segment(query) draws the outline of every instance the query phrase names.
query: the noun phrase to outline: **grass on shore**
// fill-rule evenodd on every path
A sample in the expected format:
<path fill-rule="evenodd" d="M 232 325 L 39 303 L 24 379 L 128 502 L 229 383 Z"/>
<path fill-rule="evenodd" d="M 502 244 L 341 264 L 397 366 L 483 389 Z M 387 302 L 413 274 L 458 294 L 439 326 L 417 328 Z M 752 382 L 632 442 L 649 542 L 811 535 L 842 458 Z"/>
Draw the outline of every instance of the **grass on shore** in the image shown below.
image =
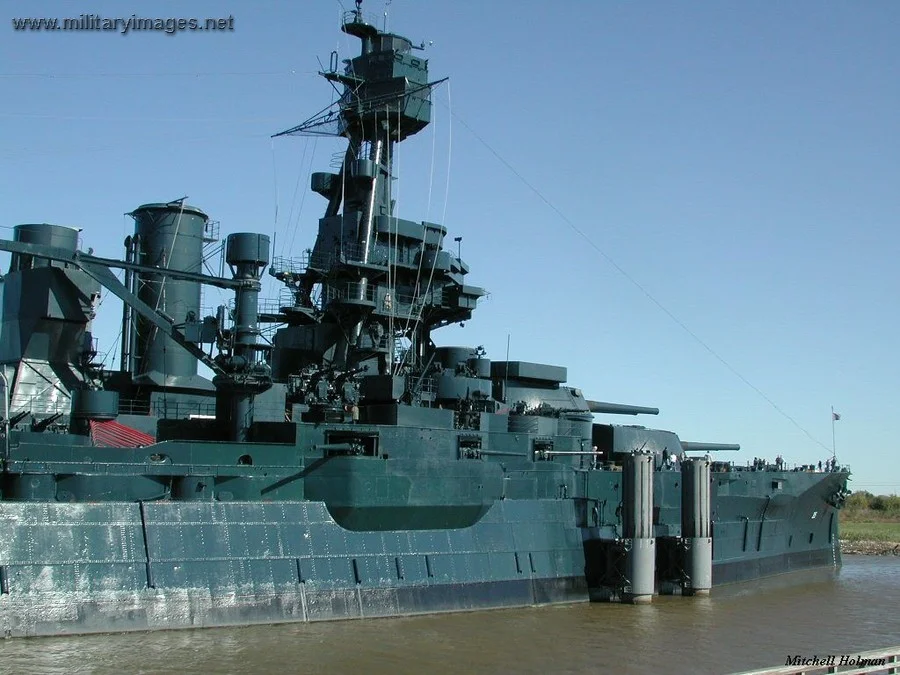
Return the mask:
<path fill-rule="evenodd" d="M 860 508 L 850 505 L 845 505 L 840 512 L 841 524 L 850 522 L 861 523 L 900 523 L 900 512 L 889 512 L 867 508 Z"/>
<path fill-rule="evenodd" d="M 900 543 L 900 522 L 864 522 L 848 521 L 841 520 L 840 527 L 840 537 L 851 542 L 864 541 L 872 541 Z"/>
<path fill-rule="evenodd" d="M 859 491 L 850 495 L 840 512 L 840 537 L 851 542 L 868 541 L 900 544 L 900 495 L 874 495 L 866 491 Z"/>

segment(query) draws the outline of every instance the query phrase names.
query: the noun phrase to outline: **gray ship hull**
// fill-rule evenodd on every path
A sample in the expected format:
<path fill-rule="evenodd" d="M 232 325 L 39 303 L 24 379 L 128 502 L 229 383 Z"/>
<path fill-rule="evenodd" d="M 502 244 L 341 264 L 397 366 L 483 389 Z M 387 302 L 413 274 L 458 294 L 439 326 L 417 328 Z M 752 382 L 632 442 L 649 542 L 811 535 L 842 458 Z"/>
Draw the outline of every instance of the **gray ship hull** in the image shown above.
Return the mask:
<path fill-rule="evenodd" d="M 444 530 L 352 532 L 338 526 L 322 502 L 95 503 L 91 504 L 0 502 L 0 583 L 0 631 L 7 637 L 138 630 L 166 629 L 379 617 L 587 601 L 592 593 L 585 576 L 591 529 L 578 527 L 574 500 L 507 500 L 496 503 L 478 523 L 468 528 Z M 724 557 L 713 562 L 715 586 L 803 569 L 834 568 L 841 563 L 836 540 L 826 537 L 799 550 L 763 549 L 735 560 Z"/>

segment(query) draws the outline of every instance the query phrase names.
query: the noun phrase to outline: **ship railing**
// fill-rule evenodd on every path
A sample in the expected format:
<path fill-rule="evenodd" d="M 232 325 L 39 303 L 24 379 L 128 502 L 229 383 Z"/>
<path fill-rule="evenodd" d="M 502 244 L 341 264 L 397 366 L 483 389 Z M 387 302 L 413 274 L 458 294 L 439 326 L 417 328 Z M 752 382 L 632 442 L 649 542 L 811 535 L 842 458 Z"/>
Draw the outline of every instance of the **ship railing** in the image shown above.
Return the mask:
<path fill-rule="evenodd" d="M 322 290 L 322 301 L 327 302 L 338 300 L 363 300 L 371 302 L 375 302 L 377 289 L 376 286 L 359 282 L 345 282 L 340 284 L 325 286 Z"/>
<path fill-rule="evenodd" d="M 9 414 L 12 416 L 27 410 L 33 415 L 42 415 L 69 414 L 71 407 L 71 402 L 69 398 L 63 395 L 59 398 L 48 400 L 45 396 L 39 395 L 15 394 L 10 398 L 9 405 Z"/>
<path fill-rule="evenodd" d="M 393 295 L 394 301 L 394 315 L 404 319 L 408 316 L 411 322 L 416 318 L 424 306 L 431 304 L 440 304 L 440 295 L 436 295 L 433 290 L 426 294 L 397 293 Z M 434 302 L 435 297 L 439 302 Z"/>
<path fill-rule="evenodd" d="M 220 221 L 216 220 L 210 220 L 204 225 L 203 236 L 203 242 L 206 244 L 214 243 L 219 241 L 220 231 Z"/>
<path fill-rule="evenodd" d="M 292 295 L 287 299 L 287 303 L 285 304 L 280 294 L 278 298 L 260 298 L 258 301 L 258 313 L 263 314 L 276 314 L 280 313 L 282 307 L 294 305 Z"/>
<path fill-rule="evenodd" d="M 151 410 L 153 415 L 162 419 L 184 419 L 188 418 L 192 415 L 211 416 L 215 415 L 215 402 L 197 402 L 154 400 L 152 403 Z"/>
<path fill-rule="evenodd" d="M 295 258 L 291 257 L 275 256 L 272 261 L 270 268 L 272 274 L 283 273 L 298 275 L 303 273 L 308 266 L 309 256 L 308 251 L 306 254 Z"/>
<path fill-rule="evenodd" d="M 277 300 L 279 310 L 285 307 L 293 307 L 298 304 L 295 292 L 291 288 L 283 287 L 279 292 Z"/>
<path fill-rule="evenodd" d="M 379 308 L 381 312 L 389 314 L 402 323 L 408 322 L 412 323 L 418 315 L 419 310 L 423 304 L 422 298 L 415 298 L 411 295 L 407 294 L 396 294 L 392 291 L 388 291 L 383 298 L 382 303 Z"/>
<path fill-rule="evenodd" d="M 833 471 L 823 468 L 819 469 L 817 464 L 796 464 L 785 462 L 779 467 L 776 463 L 765 463 L 758 465 L 753 465 L 753 463 L 748 461 L 745 465 L 737 464 L 733 461 L 728 463 L 731 471 L 762 472 L 787 472 L 828 473 Z M 849 465 L 839 465 L 833 470 L 845 470 L 849 469 Z"/>
<path fill-rule="evenodd" d="M 151 409 L 150 402 L 147 400 L 124 398 L 119 398 L 118 414 L 149 415 Z"/>
<path fill-rule="evenodd" d="M 149 401 L 145 399 L 120 398 L 118 410 L 119 414 L 144 415 L 152 415 L 164 419 L 182 419 L 187 418 L 191 415 L 215 415 L 215 402 L 190 402 L 174 400 L 169 401 L 163 400 Z"/>
<path fill-rule="evenodd" d="M 397 302 L 407 308 L 412 307 L 418 309 L 423 303 L 423 296 L 409 293 L 395 293 L 394 297 Z"/>
<path fill-rule="evenodd" d="M 331 254 L 333 258 L 340 262 L 362 262 L 365 258 L 365 247 L 359 244 L 345 244 L 338 250 Z M 370 257 L 370 262 L 373 262 L 371 256 Z"/>
<path fill-rule="evenodd" d="M 435 379 L 430 377 L 424 377 L 418 385 L 416 392 L 412 393 L 429 394 L 435 394 L 437 389 Z M 410 386 L 415 384 L 414 378 L 410 378 L 411 381 Z"/>
<path fill-rule="evenodd" d="M 216 407 L 214 401 L 206 402 L 167 401 L 159 400 L 151 401 L 136 399 L 120 399 L 119 406 L 119 414 L 152 415 L 161 419 L 188 419 L 195 416 L 211 418 L 215 417 Z M 254 405 L 254 414 L 257 420 L 276 420 L 281 421 L 285 419 L 284 406 L 279 404 Z"/>
<path fill-rule="evenodd" d="M 367 12 L 363 12 L 360 10 L 348 10 L 343 13 L 342 18 L 342 25 L 361 23 L 376 26 L 378 25 L 379 17 L 377 14 Z"/>
<path fill-rule="evenodd" d="M 746 671 L 733 675 L 823 675 L 827 673 L 837 673 L 841 675 L 860 675 L 872 673 L 900 673 L 900 645 L 890 648 L 845 654 L 834 654 L 818 656 L 797 655 L 796 657 L 788 656 L 788 660 L 793 662 L 788 665 L 758 670 Z"/>
<path fill-rule="evenodd" d="M 365 258 L 365 247 L 359 244 L 347 244 L 329 251 L 315 251 L 307 250 L 295 257 L 286 257 L 280 256 L 274 257 L 270 266 L 271 274 L 275 275 L 280 274 L 302 275 L 310 268 L 320 270 L 330 270 L 335 264 L 347 262 L 362 262 Z M 384 254 L 372 253 L 368 262 L 377 265 L 383 265 L 387 262 Z"/>
<path fill-rule="evenodd" d="M 277 297 L 269 297 L 259 298 L 257 310 L 259 314 L 279 314 L 282 308 L 296 306 L 294 294 L 289 288 L 282 288 Z M 230 315 L 234 315 L 235 303 L 234 299 L 228 299 L 227 306 Z"/>

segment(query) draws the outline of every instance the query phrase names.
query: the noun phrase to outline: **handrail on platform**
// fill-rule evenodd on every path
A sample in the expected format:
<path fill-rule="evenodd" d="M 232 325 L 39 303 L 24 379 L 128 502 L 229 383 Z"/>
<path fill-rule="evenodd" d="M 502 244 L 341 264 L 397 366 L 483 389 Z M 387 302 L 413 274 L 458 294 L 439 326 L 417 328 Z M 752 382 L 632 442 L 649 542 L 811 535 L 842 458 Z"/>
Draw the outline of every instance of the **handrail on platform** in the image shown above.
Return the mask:
<path fill-rule="evenodd" d="M 900 673 L 900 645 L 889 648 L 858 653 L 811 655 L 788 655 L 786 659 L 792 662 L 784 666 L 741 672 L 732 675 L 820 675 L 836 673 L 842 675 L 861 675 L 873 673 L 884 673 L 895 674 Z"/>

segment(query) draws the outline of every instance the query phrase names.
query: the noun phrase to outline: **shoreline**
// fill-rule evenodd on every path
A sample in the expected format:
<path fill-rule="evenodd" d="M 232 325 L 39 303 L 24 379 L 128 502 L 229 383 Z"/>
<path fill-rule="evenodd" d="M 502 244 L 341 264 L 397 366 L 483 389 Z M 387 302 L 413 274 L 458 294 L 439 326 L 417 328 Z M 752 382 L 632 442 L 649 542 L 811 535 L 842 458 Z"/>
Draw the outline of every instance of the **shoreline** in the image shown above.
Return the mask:
<path fill-rule="evenodd" d="M 857 541 L 852 541 L 841 539 L 840 542 L 842 554 L 857 555 L 866 555 L 889 556 L 891 555 L 900 556 L 900 543 L 895 542 L 863 540 Z"/>

